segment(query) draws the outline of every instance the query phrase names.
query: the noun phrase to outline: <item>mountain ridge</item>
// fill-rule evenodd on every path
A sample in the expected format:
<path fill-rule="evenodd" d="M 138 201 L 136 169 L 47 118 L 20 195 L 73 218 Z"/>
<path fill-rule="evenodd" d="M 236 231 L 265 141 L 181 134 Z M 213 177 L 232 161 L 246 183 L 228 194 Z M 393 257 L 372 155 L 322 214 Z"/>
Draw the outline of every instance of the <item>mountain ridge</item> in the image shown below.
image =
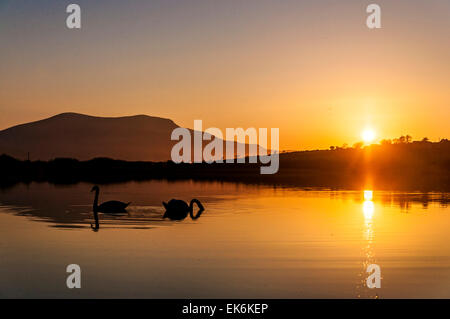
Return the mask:
<path fill-rule="evenodd" d="M 0 152 L 20 159 L 49 160 L 60 157 L 74 158 L 80 160 L 87 160 L 98 157 L 105 157 L 122 160 L 133 161 L 166 161 L 171 159 L 171 148 L 179 141 L 171 141 L 171 132 L 179 126 L 173 120 L 160 117 L 156 117 L 142 114 L 118 117 L 102 117 L 70 112 L 65 112 L 43 119 L 13 126 L 0 131 Z M 225 145 L 233 142 L 223 142 L 225 151 Z M 248 145 L 246 145 L 246 155 L 248 155 Z M 203 141 L 205 146 L 210 141 Z M 189 129 L 192 137 L 193 130 Z"/>
<path fill-rule="evenodd" d="M 30 122 L 17 124 L 7 128 L 0 130 L 0 133 L 19 127 L 36 124 L 53 120 L 58 119 L 94 119 L 109 120 L 132 119 L 141 119 L 143 118 L 148 119 L 163 120 L 173 124 L 174 126 L 179 127 L 173 120 L 166 118 L 151 116 L 143 114 L 139 114 L 126 116 L 114 117 L 96 116 L 73 112 L 64 112 L 46 118 Z"/>

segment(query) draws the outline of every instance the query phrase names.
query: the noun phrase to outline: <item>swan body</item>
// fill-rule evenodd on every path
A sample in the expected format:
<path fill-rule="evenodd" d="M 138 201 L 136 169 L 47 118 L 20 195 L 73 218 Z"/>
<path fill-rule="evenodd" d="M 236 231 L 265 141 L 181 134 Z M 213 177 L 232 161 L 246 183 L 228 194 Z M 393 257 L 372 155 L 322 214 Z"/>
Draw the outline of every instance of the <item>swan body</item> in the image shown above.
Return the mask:
<path fill-rule="evenodd" d="M 126 203 L 118 201 L 112 200 L 114 201 L 108 201 L 98 205 L 99 188 L 98 186 L 94 186 L 91 191 L 91 192 L 95 191 L 95 197 L 93 205 L 93 209 L 94 213 L 100 212 L 108 214 L 111 214 L 126 213 L 126 208 L 131 202 Z"/>
<path fill-rule="evenodd" d="M 98 205 L 97 210 L 99 212 L 110 214 L 125 212 L 127 206 L 131 203 L 126 203 L 118 201 L 108 201 Z"/>
<path fill-rule="evenodd" d="M 192 199 L 189 205 L 183 200 L 172 199 L 167 203 L 163 201 L 164 208 L 165 206 L 166 211 L 163 216 L 163 218 L 168 218 L 172 220 L 182 220 L 186 218 L 189 213 L 190 217 L 194 220 L 200 217 L 200 216 L 204 210 L 204 208 L 200 201 L 196 199 Z M 194 217 L 193 210 L 193 206 L 194 202 L 200 209 Z"/>

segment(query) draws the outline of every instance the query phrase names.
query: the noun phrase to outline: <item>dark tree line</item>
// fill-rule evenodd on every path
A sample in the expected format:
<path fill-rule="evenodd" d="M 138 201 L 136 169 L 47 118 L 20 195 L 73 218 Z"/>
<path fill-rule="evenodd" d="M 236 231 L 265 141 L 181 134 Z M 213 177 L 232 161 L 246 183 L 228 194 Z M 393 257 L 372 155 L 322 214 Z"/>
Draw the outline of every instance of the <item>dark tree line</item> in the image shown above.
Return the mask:
<path fill-rule="evenodd" d="M 426 139 L 419 141 L 411 141 L 411 137 L 406 136 L 365 147 L 361 146 L 350 148 L 335 148 L 328 150 L 290 152 L 280 154 L 279 172 L 273 175 L 260 175 L 260 164 L 235 164 L 202 163 L 192 164 L 176 164 L 172 162 L 131 162 L 102 158 L 98 158 L 87 161 L 80 161 L 68 158 L 60 158 L 50 161 L 21 161 L 6 155 L 0 155 L 0 187 L 7 187 L 20 182 L 49 182 L 59 184 L 68 184 L 81 182 L 108 183 L 157 179 L 175 180 L 182 179 L 230 181 L 234 182 L 311 187 L 346 188 L 358 189 L 370 187 L 381 189 L 450 190 L 450 142 L 445 139 L 438 142 L 431 142 Z"/>

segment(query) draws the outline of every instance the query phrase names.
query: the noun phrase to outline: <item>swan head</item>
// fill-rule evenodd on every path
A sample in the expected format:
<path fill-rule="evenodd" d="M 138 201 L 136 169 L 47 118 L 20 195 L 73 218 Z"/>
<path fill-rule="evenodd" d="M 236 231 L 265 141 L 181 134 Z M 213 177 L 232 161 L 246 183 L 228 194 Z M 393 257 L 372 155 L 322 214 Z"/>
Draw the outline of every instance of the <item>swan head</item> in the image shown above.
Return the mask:
<path fill-rule="evenodd" d="M 99 187 L 97 185 L 93 187 L 92 186 L 91 192 L 98 191 L 99 191 Z"/>

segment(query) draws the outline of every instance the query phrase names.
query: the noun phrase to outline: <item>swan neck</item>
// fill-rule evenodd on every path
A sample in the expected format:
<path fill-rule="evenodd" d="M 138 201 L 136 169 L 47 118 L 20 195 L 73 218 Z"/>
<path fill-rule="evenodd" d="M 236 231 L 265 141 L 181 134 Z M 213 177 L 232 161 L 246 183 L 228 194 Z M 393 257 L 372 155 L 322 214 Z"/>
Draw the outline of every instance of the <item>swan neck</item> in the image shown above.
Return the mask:
<path fill-rule="evenodd" d="M 190 202 L 189 209 L 189 213 L 192 220 L 194 218 L 193 214 L 193 210 L 194 200 L 193 198 Z"/>
<path fill-rule="evenodd" d="M 190 203 L 190 215 L 191 219 L 195 220 L 196 219 L 200 216 L 204 209 L 204 208 L 200 201 L 196 199 L 192 199 Z M 195 202 L 198 205 L 199 209 L 199 210 L 196 216 L 194 216 L 193 211 L 193 206 Z"/>

